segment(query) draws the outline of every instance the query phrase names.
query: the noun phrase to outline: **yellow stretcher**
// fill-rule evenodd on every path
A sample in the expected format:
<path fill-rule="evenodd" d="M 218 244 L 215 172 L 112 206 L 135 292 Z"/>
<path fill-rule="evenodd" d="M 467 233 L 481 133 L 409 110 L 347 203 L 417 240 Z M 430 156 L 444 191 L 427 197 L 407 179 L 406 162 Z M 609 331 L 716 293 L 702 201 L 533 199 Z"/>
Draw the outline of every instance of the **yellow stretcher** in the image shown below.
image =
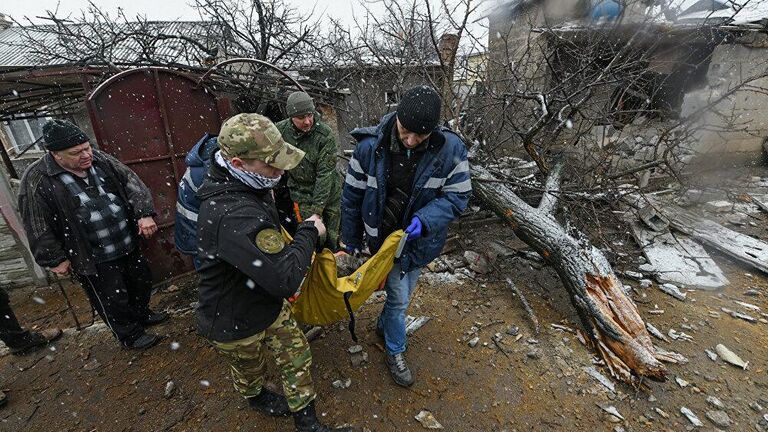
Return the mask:
<path fill-rule="evenodd" d="M 399 257 L 407 237 L 402 230 L 398 230 L 387 237 L 379 251 L 349 276 L 337 277 L 337 270 L 335 256 L 330 250 L 326 249 L 315 255 L 311 268 L 301 286 L 300 294 L 293 304 L 293 313 L 296 320 L 301 323 L 324 326 L 350 317 L 350 330 L 354 338 L 354 312 L 382 285 L 393 266 L 395 257 Z"/>

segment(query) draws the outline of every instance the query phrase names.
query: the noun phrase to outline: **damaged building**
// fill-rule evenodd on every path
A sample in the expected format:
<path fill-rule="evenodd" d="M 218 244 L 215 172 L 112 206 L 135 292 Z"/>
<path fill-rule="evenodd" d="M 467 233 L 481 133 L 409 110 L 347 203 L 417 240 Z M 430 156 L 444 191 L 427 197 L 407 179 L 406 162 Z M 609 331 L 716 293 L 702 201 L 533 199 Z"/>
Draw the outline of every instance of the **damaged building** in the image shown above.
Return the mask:
<path fill-rule="evenodd" d="M 497 5 L 489 15 L 489 86 L 495 98 L 525 99 L 525 104 L 515 106 L 515 113 L 546 124 L 547 136 L 534 143 L 545 152 L 557 144 L 579 144 L 582 150 L 610 149 L 606 170 L 618 173 L 646 164 L 660 163 L 663 155 L 684 163 L 702 154 L 722 153 L 734 158 L 754 160 L 768 139 L 768 4 L 761 2 L 738 9 L 719 1 L 700 1 L 681 10 L 670 9 L 660 2 L 644 1 L 621 4 L 609 0 L 600 2 L 568 1 L 505 1 Z M 517 137 L 532 138 L 513 126 L 511 137 L 499 136 L 498 141 L 515 141 Z M 667 155 L 665 150 L 672 147 L 674 151 Z"/>

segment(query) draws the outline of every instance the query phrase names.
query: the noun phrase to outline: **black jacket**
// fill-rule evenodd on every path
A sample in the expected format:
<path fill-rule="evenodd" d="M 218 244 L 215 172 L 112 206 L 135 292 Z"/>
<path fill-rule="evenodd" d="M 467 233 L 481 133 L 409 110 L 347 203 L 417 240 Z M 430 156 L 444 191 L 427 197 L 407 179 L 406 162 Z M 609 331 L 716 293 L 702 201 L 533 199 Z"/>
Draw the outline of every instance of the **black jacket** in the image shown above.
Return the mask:
<path fill-rule="evenodd" d="M 205 337 L 220 342 L 232 341 L 249 337 L 266 329 L 275 321 L 285 300 L 297 291 L 310 266 L 313 251 L 317 242 L 318 232 L 311 221 L 299 225 L 292 243 L 285 245 L 282 250 L 274 254 L 263 252 L 256 244 L 256 235 L 264 229 L 280 230 L 280 219 L 270 190 L 256 191 L 233 177 L 223 168 L 214 162 L 198 194 L 202 202 L 198 218 L 198 256 L 201 261 L 197 321 L 198 331 Z"/>
<path fill-rule="evenodd" d="M 19 207 L 23 222 L 30 244 L 30 248 L 38 264 L 43 267 L 54 267 L 69 258 L 74 273 L 91 275 L 96 273 L 96 262 L 93 251 L 83 227 L 78 221 L 76 209 L 79 203 L 57 176 L 66 170 L 56 163 L 51 153 L 47 154 L 27 168 L 21 180 L 19 195 Z M 93 154 L 93 165 L 99 167 L 106 174 L 105 189 L 121 198 L 126 207 L 130 229 L 137 243 L 139 239 L 136 221 L 142 217 L 155 215 L 151 192 L 134 172 L 112 156 L 94 149 Z"/>

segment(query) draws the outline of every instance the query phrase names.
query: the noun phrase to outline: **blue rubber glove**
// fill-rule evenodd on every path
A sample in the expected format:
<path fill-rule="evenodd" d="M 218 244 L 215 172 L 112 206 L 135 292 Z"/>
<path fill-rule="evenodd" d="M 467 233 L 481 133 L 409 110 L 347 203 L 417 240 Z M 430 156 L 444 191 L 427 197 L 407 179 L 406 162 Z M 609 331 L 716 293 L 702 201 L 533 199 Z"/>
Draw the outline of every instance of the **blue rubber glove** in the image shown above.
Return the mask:
<path fill-rule="evenodd" d="M 409 241 L 417 239 L 422 236 L 422 223 L 420 219 L 416 216 L 414 216 L 411 221 L 410 225 L 406 228 L 405 233 L 408 234 L 407 239 Z"/>

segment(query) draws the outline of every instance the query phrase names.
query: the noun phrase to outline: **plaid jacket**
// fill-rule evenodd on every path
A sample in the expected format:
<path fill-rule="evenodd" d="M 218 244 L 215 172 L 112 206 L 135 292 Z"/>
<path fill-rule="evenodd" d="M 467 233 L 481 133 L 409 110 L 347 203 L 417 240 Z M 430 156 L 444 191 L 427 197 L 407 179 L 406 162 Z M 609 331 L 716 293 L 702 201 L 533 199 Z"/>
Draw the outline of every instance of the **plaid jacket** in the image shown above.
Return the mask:
<path fill-rule="evenodd" d="M 69 258 L 74 273 L 88 275 L 96 273 L 96 260 L 87 235 L 77 216 L 77 201 L 67 189 L 58 175 L 66 171 L 56 163 L 52 155 L 48 153 L 39 160 L 29 166 L 22 177 L 19 195 L 19 207 L 32 252 L 37 263 L 43 267 L 54 267 Z M 112 156 L 94 149 L 93 154 L 93 164 L 105 173 L 105 189 L 120 197 L 125 206 L 130 231 L 137 242 L 139 241 L 136 221 L 142 217 L 155 215 L 151 192 L 135 173 Z"/>

